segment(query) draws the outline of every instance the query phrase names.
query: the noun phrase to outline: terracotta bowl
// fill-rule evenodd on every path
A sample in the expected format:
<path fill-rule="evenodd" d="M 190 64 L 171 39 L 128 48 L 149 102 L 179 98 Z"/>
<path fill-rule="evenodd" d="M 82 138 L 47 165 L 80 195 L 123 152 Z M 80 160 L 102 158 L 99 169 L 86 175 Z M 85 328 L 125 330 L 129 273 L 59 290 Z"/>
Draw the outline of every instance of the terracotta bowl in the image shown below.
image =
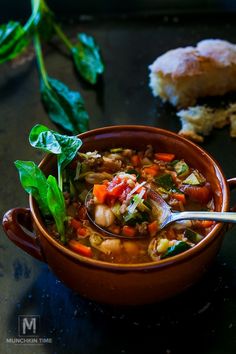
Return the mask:
<path fill-rule="evenodd" d="M 66 285 L 80 294 L 90 299 L 103 303 L 121 305 L 133 305 L 153 303 L 173 296 L 191 286 L 202 276 L 212 263 L 222 243 L 225 227 L 218 223 L 202 241 L 191 249 L 174 257 L 156 262 L 130 265 L 124 264 L 113 264 L 84 257 L 77 254 L 55 241 L 45 228 L 35 201 L 29 197 L 30 209 L 22 208 L 16 208 L 7 212 L 3 219 L 3 227 L 9 239 L 32 256 L 48 264 L 57 277 L 63 281 Z M 229 211 L 230 189 L 236 187 L 236 177 L 227 181 L 218 163 L 205 151 L 191 142 L 169 131 L 146 126 L 112 126 L 99 129 L 92 130 L 80 135 L 83 142 L 83 151 L 101 150 L 117 147 L 129 147 L 137 149 L 144 149 L 147 144 L 151 144 L 159 151 L 175 153 L 177 158 L 183 158 L 192 166 L 199 169 L 211 184 L 214 195 L 216 211 Z M 46 174 L 55 173 L 56 167 L 56 159 L 51 155 L 47 155 L 39 165 Z"/>

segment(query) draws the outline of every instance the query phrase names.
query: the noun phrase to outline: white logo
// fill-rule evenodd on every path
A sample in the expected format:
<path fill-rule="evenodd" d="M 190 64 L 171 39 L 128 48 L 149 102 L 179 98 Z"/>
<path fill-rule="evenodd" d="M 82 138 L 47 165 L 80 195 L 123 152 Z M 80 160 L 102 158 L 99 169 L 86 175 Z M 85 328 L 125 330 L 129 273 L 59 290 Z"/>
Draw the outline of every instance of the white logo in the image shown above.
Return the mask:
<path fill-rule="evenodd" d="M 19 317 L 18 315 L 18 335 L 21 336 L 37 336 L 39 329 L 39 316 L 37 315 L 24 316 L 20 315 Z"/>

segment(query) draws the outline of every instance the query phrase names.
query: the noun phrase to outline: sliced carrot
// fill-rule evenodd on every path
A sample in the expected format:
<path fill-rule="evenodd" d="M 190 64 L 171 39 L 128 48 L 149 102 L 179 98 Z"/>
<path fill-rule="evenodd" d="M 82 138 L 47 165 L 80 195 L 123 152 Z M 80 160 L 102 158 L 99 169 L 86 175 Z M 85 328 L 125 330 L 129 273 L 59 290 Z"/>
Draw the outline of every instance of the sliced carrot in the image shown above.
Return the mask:
<path fill-rule="evenodd" d="M 75 229 L 77 229 L 81 227 L 81 222 L 77 220 L 74 218 L 70 221 L 71 226 Z"/>
<path fill-rule="evenodd" d="M 68 243 L 69 247 L 74 251 L 80 254 L 81 255 L 88 257 L 92 257 L 92 251 L 91 247 L 86 246 L 75 240 L 70 240 Z"/>
<path fill-rule="evenodd" d="M 155 164 L 153 165 L 148 167 L 144 167 L 143 170 L 143 171 L 145 174 L 153 176 L 153 177 L 157 175 L 159 170 L 159 166 Z"/>
<path fill-rule="evenodd" d="M 174 160 L 175 156 L 175 154 L 165 153 L 155 153 L 155 155 L 154 155 L 157 160 L 161 160 L 165 162 L 172 162 L 170 161 Z"/>
<path fill-rule="evenodd" d="M 122 230 L 123 235 L 127 236 L 132 237 L 135 235 L 136 231 L 134 227 L 129 226 L 125 225 Z"/>
<path fill-rule="evenodd" d="M 148 230 L 151 237 L 155 236 L 158 230 L 158 225 L 157 221 L 154 221 L 148 224 Z"/>
<path fill-rule="evenodd" d="M 184 204 L 186 203 L 186 199 L 185 194 L 181 193 L 173 193 L 172 196 L 174 198 L 179 201 L 180 201 Z"/>
<path fill-rule="evenodd" d="M 96 198 L 98 203 L 102 203 L 101 204 L 105 202 L 106 197 L 108 194 L 107 187 L 106 185 L 94 184 L 93 190 L 93 194 Z"/>
<path fill-rule="evenodd" d="M 77 230 L 77 236 L 84 236 L 82 237 L 87 236 L 87 228 L 83 227 L 79 227 Z"/>
<path fill-rule="evenodd" d="M 132 165 L 135 167 L 138 167 L 136 166 L 140 165 L 140 163 L 141 161 L 139 156 L 137 155 L 133 155 L 131 158 Z"/>

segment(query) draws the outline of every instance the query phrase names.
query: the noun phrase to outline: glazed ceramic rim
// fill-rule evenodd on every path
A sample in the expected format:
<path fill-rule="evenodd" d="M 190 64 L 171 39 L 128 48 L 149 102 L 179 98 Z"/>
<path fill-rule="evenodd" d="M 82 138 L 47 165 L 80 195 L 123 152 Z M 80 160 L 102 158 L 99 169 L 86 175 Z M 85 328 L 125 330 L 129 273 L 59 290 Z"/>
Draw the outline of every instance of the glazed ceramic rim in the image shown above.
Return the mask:
<path fill-rule="evenodd" d="M 220 231 L 223 227 L 223 223 L 217 223 L 213 228 L 208 235 L 203 238 L 204 239 L 192 248 L 175 256 L 163 260 L 132 264 L 114 263 L 106 262 L 82 256 L 71 250 L 54 239 L 47 231 L 44 225 L 40 221 L 37 215 L 38 214 L 37 205 L 30 194 L 29 200 L 30 208 L 34 222 L 40 232 L 57 250 L 75 260 L 92 267 L 109 269 L 115 271 L 143 271 L 154 268 L 157 269 L 181 263 L 197 255 L 213 242 L 216 237 L 220 237 Z M 143 130 L 151 133 L 164 134 L 165 136 L 169 136 L 183 142 L 209 159 L 214 167 L 215 173 L 220 180 L 223 197 L 221 211 L 228 211 L 229 205 L 229 186 L 222 170 L 217 161 L 206 151 L 192 142 L 168 130 L 163 129 L 150 126 L 138 125 L 118 125 L 114 126 L 108 126 L 94 129 L 78 135 L 81 139 L 90 137 L 94 135 L 122 130 L 138 131 Z M 45 156 L 38 166 L 41 167 L 53 156 L 49 154 Z"/>

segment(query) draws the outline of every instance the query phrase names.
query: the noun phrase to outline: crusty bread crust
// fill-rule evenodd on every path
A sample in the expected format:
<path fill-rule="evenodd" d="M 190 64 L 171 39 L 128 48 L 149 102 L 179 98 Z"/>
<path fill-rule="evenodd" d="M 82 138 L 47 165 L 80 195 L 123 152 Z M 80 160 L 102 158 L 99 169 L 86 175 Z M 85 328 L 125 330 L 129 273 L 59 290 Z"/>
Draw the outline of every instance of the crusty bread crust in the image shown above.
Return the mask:
<path fill-rule="evenodd" d="M 174 106 L 185 107 L 195 104 L 198 97 L 222 95 L 230 91 L 236 90 L 236 45 L 230 43 L 226 41 L 217 39 L 208 39 L 198 43 L 196 47 L 191 47 L 179 48 L 169 51 L 157 58 L 153 64 L 149 67 L 151 71 L 150 76 L 150 83 L 154 96 L 160 96 L 162 100 L 171 102 Z"/>

